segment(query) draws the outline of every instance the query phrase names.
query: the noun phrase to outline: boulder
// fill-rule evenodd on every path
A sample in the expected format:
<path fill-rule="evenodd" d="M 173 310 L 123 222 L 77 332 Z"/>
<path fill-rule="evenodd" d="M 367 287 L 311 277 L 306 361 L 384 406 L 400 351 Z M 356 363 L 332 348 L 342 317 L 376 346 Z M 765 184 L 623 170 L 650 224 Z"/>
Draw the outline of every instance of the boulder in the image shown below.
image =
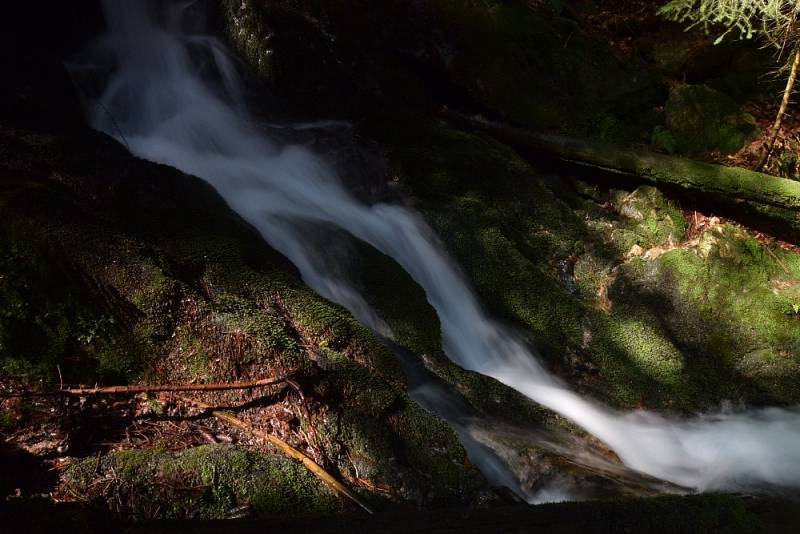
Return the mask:
<path fill-rule="evenodd" d="M 672 88 L 665 107 L 665 129 L 657 131 L 656 142 L 669 151 L 684 154 L 694 154 L 706 151 L 718 151 L 724 154 L 729 154 L 738 151 L 748 142 L 758 137 L 759 129 L 753 116 L 742 111 L 737 103 L 726 94 L 704 85 L 680 85 Z"/>

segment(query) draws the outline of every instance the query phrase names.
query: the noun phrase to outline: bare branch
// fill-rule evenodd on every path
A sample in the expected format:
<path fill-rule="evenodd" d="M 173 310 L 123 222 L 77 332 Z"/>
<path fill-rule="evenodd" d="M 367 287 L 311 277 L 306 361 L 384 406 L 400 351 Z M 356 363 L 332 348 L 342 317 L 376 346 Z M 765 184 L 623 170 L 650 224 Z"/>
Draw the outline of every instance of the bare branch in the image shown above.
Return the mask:
<path fill-rule="evenodd" d="M 138 393 L 167 392 L 182 391 L 204 391 L 248 389 L 272 385 L 285 382 L 289 383 L 293 372 L 283 376 L 256 380 L 220 383 L 188 384 L 131 385 L 123 385 L 100 387 L 85 387 L 69 388 L 40 392 L 29 391 L 10 393 L 0 393 L 0 397 L 43 396 L 64 394 L 71 395 L 88 395 Z"/>
<path fill-rule="evenodd" d="M 210 411 L 213 416 L 220 420 L 263 439 L 280 450 L 288 456 L 301 462 L 310 471 L 335 492 L 346 497 L 370 514 L 374 512 L 350 490 L 337 480 L 309 457 L 276 436 L 255 428 L 247 422 L 236 417 L 228 412 L 215 410 L 209 405 L 197 400 L 188 398 L 181 398 L 186 402 L 194 405 L 206 411 Z"/>

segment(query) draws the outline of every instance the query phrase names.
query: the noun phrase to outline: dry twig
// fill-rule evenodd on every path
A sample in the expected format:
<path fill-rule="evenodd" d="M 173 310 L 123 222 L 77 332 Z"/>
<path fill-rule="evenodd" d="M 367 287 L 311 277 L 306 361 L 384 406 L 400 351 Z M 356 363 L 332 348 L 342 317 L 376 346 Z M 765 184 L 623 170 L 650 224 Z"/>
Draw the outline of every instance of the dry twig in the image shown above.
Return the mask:
<path fill-rule="evenodd" d="M 246 431 L 253 435 L 263 439 L 280 450 L 286 455 L 299 461 L 311 472 L 337 493 L 346 497 L 372 515 L 373 511 L 350 490 L 342 484 L 309 457 L 276 436 L 255 428 L 249 423 L 238 418 L 227 412 L 216 410 L 211 406 L 195 399 L 181 398 L 186 402 L 208 411 L 219 420 Z"/>
<path fill-rule="evenodd" d="M 0 393 L 0 397 L 23 396 L 41 396 L 62 394 L 77 395 L 88 395 L 111 394 L 163 392 L 186 391 L 211 391 L 241 389 L 249 389 L 281 383 L 290 381 L 290 374 L 284 376 L 257 380 L 222 383 L 188 384 L 135 385 L 124 385 L 100 387 L 78 387 L 61 389 L 54 391 L 34 392 L 28 391 L 9 393 Z"/>

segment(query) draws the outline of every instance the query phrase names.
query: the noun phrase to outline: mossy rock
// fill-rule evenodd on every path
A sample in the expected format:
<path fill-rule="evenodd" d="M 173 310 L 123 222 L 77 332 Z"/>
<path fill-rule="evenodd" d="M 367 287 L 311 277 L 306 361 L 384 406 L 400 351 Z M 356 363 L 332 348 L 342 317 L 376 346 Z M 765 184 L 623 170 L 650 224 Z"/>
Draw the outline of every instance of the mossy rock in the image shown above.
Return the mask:
<path fill-rule="evenodd" d="M 405 457 L 407 464 L 425 473 L 426 477 L 416 489 L 421 497 L 421 502 L 427 501 L 439 506 L 448 505 L 447 500 L 430 493 L 430 484 L 440 484 L 449 489 L 452 494 L 468 497 L 473 505 L 480 502 L 481 494 L 486 491 L 476 468 L 470 462 L 465 452 L 461 453 L 458 437 L 443 420 L 430 418 L 425 410 L 413 402 L 406 402 L 399 411 L 390 417 L 390 426 L 400 437 L 403 447 L 412 453 Z M 453 454 L 457 449 L 459 454 Z"/>
<path fill-rule="evenodd" d="M 0 136 L 15 142 L 3 145 L 9 156 L 0 165 L 0 244 L 7 253 L 0 257 L 0 370 L 29 382 L 57 382 L 59 363 L 67 383 L 203 382 L 275 376 L 291 371 L 313 397 L 313 409 L 303 420 L 312 428 L 322 428 L 345 413 L 360 414 L 347 423 L 351 436 L 375 434 L 391 444 L 398 463 L 381 465 L 379 485 L 401 479 L 409 491 L 392 492 L 390 499 L 424 505 L 432 502 L 458 504 L 474 501 L 487 483 L 475 468 L 464 464 L 453 471 L 450 458 L 467 458 L 455 434 L 438 417 L 416 407 L 406 392 L 406 376 L 392 352 L 343 308 L 324 299 L 305 286 L 293 266 L 234 214 L 209 185 L 170 168 L 133 158 L 107 137 L 87 132 L 67 138 L 0 129 Z M 347 453 L 359 441 L 330 439 L 320 442 L 318 454 L 329 462 L 348 470 Z M 437 428 L 437 453 L 427 452 L 427 444 L 415 438 Z M 370 454 L 382 463 L 384 450 L 376 440 Z M 430 478 L 440 460 L 448 476 Z M 395 425 L 394 415 L 413 412 L 403 425 Z"/>
<path fill-rule="evenodd" d="M 641 186 L 631 192 L 615 190 L 610 190 L 610 201 L 614 210 L 619 214 L 620 218 L 618 226 L 623 226 L 621 234 L 627 229 L 635 238 L 635 243 L 631 243 L 628 239 L 617 240 L 615 243 L 617 250 L 628 253 L 634 244 L 646 249 L 656 246 L 681 241 L 688 225 L 685 216 L 677 205 L 666 198 L 660 190 L 651 186 Z M 616 240 L 612 236 L 612 242 Z"/>
<path fill-rule="evenodd" d="M 530 167 L 514 153 L 488 139 L 447 128 L 412 113 L 397 110 L 376 115 L 360 125 L 361 132 L 382 142 L 393 174 L 443 240 L 490 312 L 530 333 L 545 362 L 587 394 L 621 407 L 646 406 L 692 412 L 717 406 L 722 399 L 761 403 L 793 403 L 800 394 L 796 387 L 796 321 L 789 312 L 797 277 L 792 266 L 799 255 L 760 243 L 745 231 L 706 232 L 695 242 L 683 243 L 688 221 L 680 207 L 655 188 L 645 185 L 631 192 L 605 189 L 583 197 L 586 187 L 572 191 Z M 474 388 L 466 374 L 450 370 L 441 353 L 434 353 L 426 360 L 428 367 L 448 382 L 459 384 L 459 391 L 487 413 L 493 412 L 483 385 Z M 521 404 L 512 414 L 531 423 L 548 419 Z M 512 396 L 500 395 L 504 402 L 514 405 Z M 416 327 L 424 331 L 431 326 L 423 322 Z"/>
<path fill-rule="evenodd" d="M 723 93 L 704 85 L 679 85 L 672 89 L 664 109 L 666 133 L 661 130 L 655 141 L 659 141 L 664 149 L 684 154 L 695 154 L 700 152 L 717 150 L 724 154 L 728 154 L 738 151 L 748 142 L 758 137 L 759 130 L 753 116 L 742 111 L 736 102 Z"/>
<path fill-rule="evenodd" d="M 64 193 L 46 182 L 5 180 L 0 187 L 0 200 L 5 216 L 0 228 L 0 301 L 0 372 L 26 381 L 55 379 L 59 364 L 63 370 L 63 378 L 69 382 L 84 380 L 124 380 L 136 376 L 142 369 L 140 346 L 121 330 L 118 317 L 105 301 L 92 294 L 69 264 L 65 264 L 42 233 L 34 214 L 37 209 L 53 209 L 56 198 L 64 198 Z M 64 358 L 81 355 L 80 363 L 67 365 Z"/>
<path fill-rule="evenodd" d="M 152 450 L 129 450 L 113 452 L 103 456 L 87 458 L 71 466 L 63 476 L 62 490 L 82 500 L 104 500 L 121 516 L 134 519 L 220 519 L 230 517 L 241 507 L 249 508 L 258 515 L 326 513 L 341 511 L 343 501 L 300 463 L 281 456 L 261 454 L 228 445 L 204 445 L 175 453 Z M 103 485 L 99 480 L 110 481 Z"/>
<path fill-rule="evenodd" d="M 692 57 L 697 45 L 697 40 L 696 36 L 684 33 L 672 39 L 661 40 L 653 44 L 652 48 L 648 52 L 649 59 L 655 62 L 659 69 L 670 75 L 678 74 Z"/>

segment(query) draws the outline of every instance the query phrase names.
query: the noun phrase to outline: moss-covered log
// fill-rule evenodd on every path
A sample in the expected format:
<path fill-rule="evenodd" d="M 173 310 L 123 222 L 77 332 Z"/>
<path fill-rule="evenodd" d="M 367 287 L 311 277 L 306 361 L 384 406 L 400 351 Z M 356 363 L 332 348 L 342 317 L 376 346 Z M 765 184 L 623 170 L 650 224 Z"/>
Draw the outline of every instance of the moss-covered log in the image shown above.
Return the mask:
<path fill-rule="evenodd" d="M 551 154 L 561 160 L 580 166 L 594 168 L 630 176 L 659 185 L 666 184 L 735 200 L 744 201 L 793 211 L 795 222 L 800 222 L 800 182 L 777 177 L 741 168 L 716 165 L 694 160 L 639 150 L 627 149 L 601 142 L 521 129 L 477 117 L 469 117 L 447 109 L 442 109 L 441 114 L 446 118 L 462 125 L 488 134 L 507 144 L 520 148 Z"/>

